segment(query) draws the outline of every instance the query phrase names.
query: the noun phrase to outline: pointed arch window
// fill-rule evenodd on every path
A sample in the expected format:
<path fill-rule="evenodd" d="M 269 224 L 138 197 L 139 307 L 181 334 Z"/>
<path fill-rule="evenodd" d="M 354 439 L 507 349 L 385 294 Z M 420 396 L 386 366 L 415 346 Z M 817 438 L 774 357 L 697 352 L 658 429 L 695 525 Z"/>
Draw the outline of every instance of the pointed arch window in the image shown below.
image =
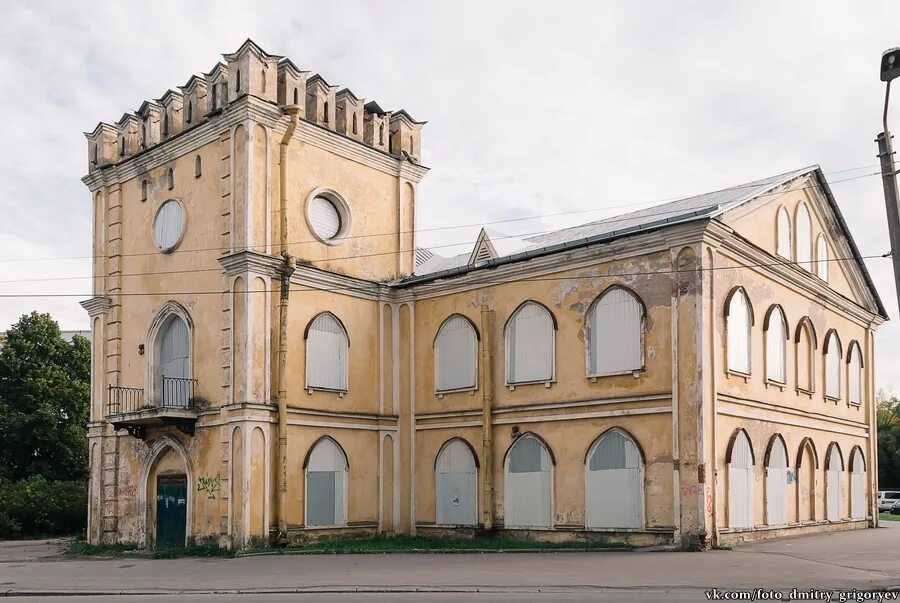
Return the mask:
<path fill-rule="evenodd" d="M 775 305 L 770 308 L 764 325 L 766 349 L 766 380 L 780 384 L 786 384 L 786 356 L 788 329 L 785 315 L 780 306 Z"/>
<path fill-rule="evenodd" d="M 150 398 L 156 406 L 170 408 L 189 408 L 194 394 L 194 381 L 192 377 L 192 364 L 191 325 L 186 311 L 175 302 L 168 302 L 158 314 L 150 331 L 151 350 L 149 359 L 150 377 Z"/>
<path fill-rule="evenodd" d="M 552 381 L 554 377 L 555 353 L 555 319 L 548 309 L 538 303 L 529 301 L 522 304 L 510 317 L 506 326 L 506 353 L 507 381 L 508 385 Z"/>
<path fill-rule="evenodd" d="M 348 362 L 349 340 L 343 325 L 333 314 L 326 312 L 319 315 L 308 324 L 306 335 L 306 389 L 311 390 L 320 390 L 346 392 L 348 388 Z"/>
<path fill-rule="evenodd" d="M 865 460 L 860 448 L 857 446 L 851 451 L 850 464 L 850 470 L 851 474 L 850 479 L 850 517 L 856 519 L 861 519 L 866 517 L 866 496 L 865 492 L 866 474 Z"/>
<path fill-rule="evenodd" d="M 188 101 L 187 112 L 187 116 L 186 114 L 188 124 L 192 123 L 193 119 L 193 105 L 192 101 Z"/>
<path fill-rule="evenodd" d="M 752 309 L 748 298 L 742 287 L 737 287 L 731 294 L 726 304 L 727 359 L 727 367 L 729 371 L 749 375 L 751 371 L 751 327 L 753 323 Z"/>
<path fill-rule="evenodd" d="M 295 87 L 293 90 L 293 104 L 298 106 L 299 102 L 299 95 L 298 88 Z"/>
<path fill-rule="evenodd" d="M 809 317 L 803 317 L 798 324 L 795 335 L 796 386 L 799 391 L 810 393 L 815 390 L 815 351 L 817 347 L 817 341 L 815 332 Z"/>
<path fill-rule="evenodd" d="M 510 528 L 549 527 L 552 523 L 552 472 L 553 462 L 550 452 L 541 440 L 531 434 L 526 434 L 519 437 L 508 452 L 504 467 L 504 527 Z"/>
<path fill-rule="evenodd" d="M 352 134 L 356 135 L 357 133 L 357 115 L 354 113 L 352 116 Z"/>
<path fill-rule="evenodd" d="M 860 346 L 856 341 L 852 341 L 848 347 L 848 376 L 847 380 L 848 384 L 848 403 L 856 405 L 860 405 L 862 400 L 862 374 L 863 364 Z"/>
<path fill-rule="evenodd" d="M 202 163 L 200 155 L 195 156 L 195 178 L 197 178 L 201 177 L 202 173 Z"/>
<path fill-rule="evenodd" d="M 791 223 L 789 214 L 785 206 L 778 209 L 777 220 L 777 254 L 789 260 L 793 258 L 792 247 L 792 240 Z"/>
<path fill-rule="evenodd" d="M 437 525 L 475 525 L 477 521 L 477 461 L 470 446 L 460 438 L 455 438 L 445 443 L 438 455 L 435 463 L 436 509 Z"/>
<path fill-rule="evenodd" d="M 141 196 L 140 200 L 142 201 L 146 201 L 148 197 L 148 181 L 144 179 L 141 183 Z"/>
<path fill-rule="evenodd" d="M 772 436 L 766 456 L 766 465 L 765 469 L 766 477 L 765 485 L 766 489 L 766 524 L 771 525 L 780 525 L 787 522 L 787 485 L 788 481 L 787 474 L 788 470 L 787 451 L 783 438 L 777 434 Z"/>
<path fill-rule="evenodd" d="M 826 336 L 824 345 L 825 351 L 825 395 L 827 398 L 840 399 L 841 385 L 841 372 L 840 367 L 842 355 L 841 345 L 837 333 L 832 329 Z"/>
<path fill-rule="evenodd" d="M 605 375 L 641 370 L 644 366 L 643 337 L 644 305 L 633 292 L 621 287 L 615 286 L 606 290 L 589 308 L 587 318 L 588 376 Z"/>
<path fill-rule="evenodd" d="M 434 368 L 435 388 L 437 392 L 445 392 L 476 389 L 478 337 L 474 327 L 468 319 L 461 315 L 454 315 L 447 319 L 440 328 L 434 342 Z"/>
<path fill-rule="evenodd" d="M 816 267 L 816 273 L 818 277 L 824 281 L 828 282 L 829 262 L 829 256 L 827 243 L 824 234 L 820 234 L 817 238 L 816 249 L 817 260 Z"/>
<path fill-rule="evenodd" d="M 240 94 L 241 88 L 241 73 L 240 69 L 237 69 L 236 74 L 236 83 L 235 88 L 236 94 Z"/>
<path fill-rule="evenodd" d="M 169 167 L 166 173 L 167 188 L 170 190 L 174 189 L 174 173 L 173 168 Z"/>
<path fill-rule="evenodd" d="M 305 526 L 346 526 L 347 504 L 347 476 L 349 465 L 343 449 L 331 437 L 323 437 L 313 447 L 308 454 L 305 470 L 306 493 L 305 500 L 306 509 Z"/>
<path fill-rule="evenodd" d="M 329 105 L 328 101 L 324 101 L 323 106 L 323 123 L 328 124 L 329 122 Z"/>
<path fill-rule="evenodd" d="M 826 485 L 826 516 L 829 521 L 839 521 L 842 517 L 842 474 L 844 471 L 843 459 L 839 446 L 836 442 L 832 442 L 829 448 L 826 458 Z"/>
<path fill-rule="evenodd" d="M 727 458 L 728 468 L 728 524 L 731 529 L 743 529 L 753 527 L 753 475 L 754 457 L 750 440 L 747 434 L 743 429 L 739 429 L 733 437 Z"/>
<path fill-rule="evenodd" d="M 801 202 L 797 207 L 795 219 L 796 245 L 796 261 L 804 270 L 812 271 L 812 267 L 811 263 L 812 259 L 811 222 L 809 211 L 805 203 Z"/>
<path fill-rule="evenodd" d="M 631 436 L 619 428 L 613 428 L 601 435 L 591 447 L 588 453 L 586 465 L 585 510 L 585 528 L 641 528 L 643 524 L 643 467 L 642 456 L 639 448 Z"/>

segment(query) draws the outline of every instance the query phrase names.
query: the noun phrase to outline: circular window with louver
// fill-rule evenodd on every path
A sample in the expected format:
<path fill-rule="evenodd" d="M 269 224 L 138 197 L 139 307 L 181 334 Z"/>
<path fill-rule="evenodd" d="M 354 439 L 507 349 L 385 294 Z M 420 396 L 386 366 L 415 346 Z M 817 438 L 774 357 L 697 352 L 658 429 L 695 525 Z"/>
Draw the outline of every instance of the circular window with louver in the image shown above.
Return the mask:
<path fill-rule="evenodd" d="M 309 203 L 308 210 L 308 214 L 310 226 L 316 236 L 325 242 L 333 241 L 343 234 L 345 221 L 341 210 L 335 202 L 324 196 L 320 195 L 313 198 Z"/>
<path fill-rule="evenodd" d="M 162 204 L 157 212 L 153 225 L 153 234 L 154 240 L 159 250 L 164 253 L 168 253 L 174 250 L 180 243 L 184 233 L 185 217 L 182 205 L 174 199 L 169 199 Z"/>

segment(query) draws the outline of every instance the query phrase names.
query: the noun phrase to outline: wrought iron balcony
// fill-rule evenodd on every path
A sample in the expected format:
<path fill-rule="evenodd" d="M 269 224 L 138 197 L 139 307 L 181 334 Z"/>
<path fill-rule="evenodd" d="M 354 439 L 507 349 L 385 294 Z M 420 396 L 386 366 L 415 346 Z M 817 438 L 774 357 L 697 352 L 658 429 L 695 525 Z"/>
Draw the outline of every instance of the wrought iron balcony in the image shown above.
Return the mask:
<path fill-rule="evenodd" d="M 147 427 L 174 425 L 186 434 L 193 435 L 197 414 L 197 407 L 195 395 L 197 380 L 193 379 L 169 377 L 163 376 L 160 380 L 158 390 L 153 393 L 154 401 L 145 400 L 144 390 L 140 388 L 109 386 L 108 411 L 108 419 L 116 429 L 125 429 L 135 437 L 145 439 Z"/>

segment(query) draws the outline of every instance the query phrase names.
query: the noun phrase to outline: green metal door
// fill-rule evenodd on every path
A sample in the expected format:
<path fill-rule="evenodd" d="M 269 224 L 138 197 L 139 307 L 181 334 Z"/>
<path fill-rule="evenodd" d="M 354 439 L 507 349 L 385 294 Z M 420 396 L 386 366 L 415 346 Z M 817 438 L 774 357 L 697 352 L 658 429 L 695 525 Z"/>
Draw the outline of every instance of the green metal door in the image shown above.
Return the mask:
<path fill-rule="evenodd" d="M 187 485 L 185 476 L 167 477 L 158 477 L 157 486 L 156 515 L 156 544 L 158 548 L 180 547 L 185 545 L 186 533 L 186 517 Z"/>

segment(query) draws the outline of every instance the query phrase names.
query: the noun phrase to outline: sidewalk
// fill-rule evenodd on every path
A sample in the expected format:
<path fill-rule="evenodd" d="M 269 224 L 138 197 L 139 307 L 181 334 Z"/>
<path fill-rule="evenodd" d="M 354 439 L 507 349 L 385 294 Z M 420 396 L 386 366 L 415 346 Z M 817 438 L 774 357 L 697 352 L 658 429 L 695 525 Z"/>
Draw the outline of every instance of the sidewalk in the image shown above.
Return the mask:
<path fill-rule="evenodd" d="M 535 592 L 539 589 L 593 590 L 602 588 L 653 589 L 810 589 L 859 590 L 900 588 L 900 524 L 877 529 L 808 536 L 743 546 L 731 551 L 711 551 L 700 553 L 649 552 L 543 553 L 528 554 L 378 555 L 265 556 L 230 559 L 116 560 L 52 560 L 27 563 L 0 561 L 0 594 L 148 594 L 171 593 L 427 592 Z M 9 543 L 0 543 L 1 550 Z"/>

